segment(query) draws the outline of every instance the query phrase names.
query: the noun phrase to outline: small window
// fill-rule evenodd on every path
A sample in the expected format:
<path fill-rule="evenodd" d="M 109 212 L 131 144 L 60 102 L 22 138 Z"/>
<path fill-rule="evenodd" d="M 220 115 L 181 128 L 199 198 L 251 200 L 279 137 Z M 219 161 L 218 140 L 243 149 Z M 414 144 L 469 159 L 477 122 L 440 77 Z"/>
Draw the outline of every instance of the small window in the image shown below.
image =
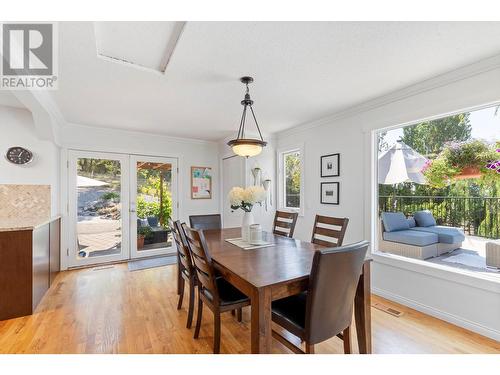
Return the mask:
<path fill-rule="evenodd" d="M 279 193 L 280 195 L 280 207 L 283 208 L 300 212 L 303 204 L 303 153 L 300 148 L 282 152 L 280 154 L 280 184 L 281 188 Z"/>

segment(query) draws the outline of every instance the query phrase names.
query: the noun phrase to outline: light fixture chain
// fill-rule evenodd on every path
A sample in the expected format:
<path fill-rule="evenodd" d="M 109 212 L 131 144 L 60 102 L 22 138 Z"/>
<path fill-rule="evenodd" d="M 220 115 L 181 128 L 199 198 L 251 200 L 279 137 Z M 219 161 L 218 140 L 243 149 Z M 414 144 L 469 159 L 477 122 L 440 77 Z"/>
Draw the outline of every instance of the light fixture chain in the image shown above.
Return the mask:
<path fill-rule="evenodd" d="M 262 141 L 263 141 L 262 133 L 261 133 L 258 123 L 256 119 L 256 117 L 254 113 L 252 105 L 250 105 L 250 107 L 252 114 L 253 117 L 258 131 L 259 133 L 259 135 Z"/>

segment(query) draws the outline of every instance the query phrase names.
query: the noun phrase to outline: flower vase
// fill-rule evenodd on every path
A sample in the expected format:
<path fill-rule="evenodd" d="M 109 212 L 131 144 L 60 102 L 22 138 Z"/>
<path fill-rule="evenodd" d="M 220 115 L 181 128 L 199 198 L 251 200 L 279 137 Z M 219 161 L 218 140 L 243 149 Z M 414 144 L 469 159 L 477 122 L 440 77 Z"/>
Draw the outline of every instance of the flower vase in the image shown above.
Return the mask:
<path fill-rule="evenodd" d="M 243 241 L 249 242 L 250 238 L 250 225 L 254 224 L 254 218 L 252 212 L 247 212 L 245 211 L 243 216 L 241 233 L 242 231 L 242 237 Z"/>

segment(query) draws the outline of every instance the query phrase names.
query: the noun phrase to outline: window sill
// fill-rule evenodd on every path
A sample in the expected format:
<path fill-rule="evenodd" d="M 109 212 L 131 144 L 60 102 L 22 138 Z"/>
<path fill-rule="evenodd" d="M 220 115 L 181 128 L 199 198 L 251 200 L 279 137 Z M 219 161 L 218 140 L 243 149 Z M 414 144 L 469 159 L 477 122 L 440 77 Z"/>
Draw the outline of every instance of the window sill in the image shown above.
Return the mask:
<path fill-rule="evenodd" d="M 397 255 L 374 251 L 372 255 L 374 262 L 398 268 L 431 276 L 437 278 L 465 285 L 489 291 L 495 293 L 500 293 L 500 281 L 498 278 L 476 273 L 470 271 L 457 269 L 437 264 L 427 262 L 422 260 L 403 257 Z"/>

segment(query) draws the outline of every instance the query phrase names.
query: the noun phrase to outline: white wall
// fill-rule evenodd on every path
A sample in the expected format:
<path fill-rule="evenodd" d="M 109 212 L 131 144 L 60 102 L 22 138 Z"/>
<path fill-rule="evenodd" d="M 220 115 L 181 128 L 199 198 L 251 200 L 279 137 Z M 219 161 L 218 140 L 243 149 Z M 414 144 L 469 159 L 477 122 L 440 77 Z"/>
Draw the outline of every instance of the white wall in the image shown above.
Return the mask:
<path fill-rule="evenodd" d="M 440 116 L 500 101 L 500 58 L 496 57 L 449 73 L 350 109 L 331 117 L 282 132 L 277 135 L 277 149 L 303 143 L 305 148 L 305 215 L 299 218 L 295 232 L 297 237 L 309 241 L 315 213 L 336 216 L 347 216 L 350 220 L 344 243 L 348 243 L 365 238 L 374 241 L 371 220 L 375 202 L 373 196 L 374 161 L 372 144 L 373 130 L 408 123 L 427 118 Z M 500 341 L 500 287 L 492 281 L 460 283 L 438 268 L 433 275 L 422 271 L 422 267 L 415 267 L 411 271 L 401 266 L 404 261 L 385 262 L 383 256 L 374 255 L 372 285 L 376 293 L 411 306 L 419 310 L 496 339 Z M 319 178 L 320 155 L 341 153 L 341 174 L 339 178 Z M 340 181 L 340 206 L 320 205 L 319 186 L 322 181 Z"/>
<path fill-rule="evenodd" d="M 59 148 L 53 143 L 49 141 L 42 141 L 38 139 L 35 133 L 35 126 L 31 112 L 25 109 L 16 108 L 4 106 L 0 106 L 0 151 L 3 155 L 0 158 L 0 184 L 42 184 L 51 186 L 51 214 L 54 216 L 59 214 Z M 24 166 L 16 166 L 7 161 L 3 156 L 8 148 L 14 146 L 19 146 L 24 147 L 33 152 L 34 156 L 33 162 Z"/>

